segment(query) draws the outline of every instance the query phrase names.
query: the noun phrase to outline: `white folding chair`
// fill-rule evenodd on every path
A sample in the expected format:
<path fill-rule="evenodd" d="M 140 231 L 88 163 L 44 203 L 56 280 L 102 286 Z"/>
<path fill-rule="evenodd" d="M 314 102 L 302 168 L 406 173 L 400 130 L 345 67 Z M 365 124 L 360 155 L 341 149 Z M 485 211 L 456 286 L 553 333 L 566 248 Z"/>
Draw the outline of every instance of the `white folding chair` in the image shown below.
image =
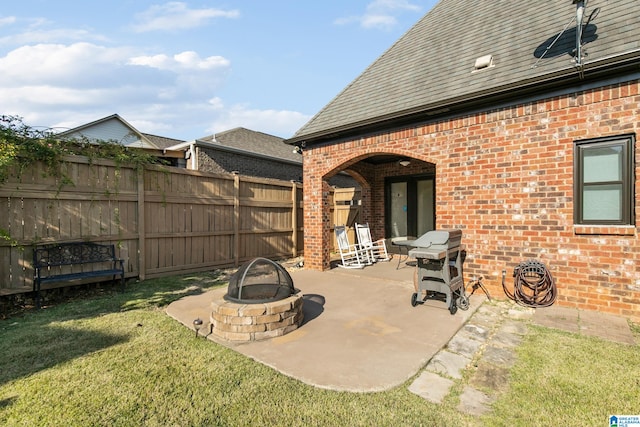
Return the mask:
<path fill-rule="evenodd" d="M 341 267 L 346 268 L 362 268 L 366 265 L 371 264 L 368 254 L 368 250 L 364 249 L 359 245 L 349 243 L 346 226 L 335 226 L 335 234 L 341 258 L 341 264 L 337 264 Z"/>
<path fill-rule="evenodd" d="M 385 239 L 381 239 L 374 241 L 372 241 L 369 225 L 367 224 L 360 224 L 356 223 L 355 227 L 359 245 L 368 252 L 370 260 L 374 262 L 381 261 L 388 261 L 392 258 L 388 255 Z"/>

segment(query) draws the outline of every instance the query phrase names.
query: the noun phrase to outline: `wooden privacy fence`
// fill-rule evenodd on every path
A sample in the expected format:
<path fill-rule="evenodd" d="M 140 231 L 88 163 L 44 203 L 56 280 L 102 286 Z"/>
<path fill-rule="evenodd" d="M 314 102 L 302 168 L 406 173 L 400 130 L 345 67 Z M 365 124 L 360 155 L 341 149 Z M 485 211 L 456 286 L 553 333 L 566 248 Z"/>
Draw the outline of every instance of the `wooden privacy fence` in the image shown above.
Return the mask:
<path fill-rule="evenodd" d="M 61 167 L 74 184 L 64 186 L 58 179 L 46 175 L 44 165 L 32 166 L 18 178 L 10 178 L 0 189 L 0 295 L 32 291 L 33 286 L 32 249 L 34 244 L 81 241 L 115 243 L 119 257 L 125 258 L 126 277 L 151 278 L 232 266 L 258 256 L 276 258 L 297 256 L 303 251 L 302 188 L 300 183 L 270 180 L 234 175 L 205 173 L 168 167 L 148 166 L 141 171 L 107 161 L 90 161 L 85 158 L 69 157 Z"/>
<path fill-rule="evenodd" d="M 73 183 L 64 185 L 61 180 L 47 175 L 44 165 L 37 164 L 24 171 L 18 179 L 14 174 L 0 189 L 0 295 L 30 292 L 33 288 L 32 252 L 35 244 L 85 241 L 116 244 L 117 255 L 125 260 L 126 277 L 152 278 L 233 266 L 257 256 L 272 258 L 295 257 L 303 252 L 302 184 L 235 175 L 206 173 L 169 167 L 147 166 L 141 171 L 107 161 L 68 157 L 62 165 L 63 172 Z M 360 191 L 352 189 L 335 189 L 328 202 L 333 206 L 333 223 L 351 226 L 358 220 Z"/>

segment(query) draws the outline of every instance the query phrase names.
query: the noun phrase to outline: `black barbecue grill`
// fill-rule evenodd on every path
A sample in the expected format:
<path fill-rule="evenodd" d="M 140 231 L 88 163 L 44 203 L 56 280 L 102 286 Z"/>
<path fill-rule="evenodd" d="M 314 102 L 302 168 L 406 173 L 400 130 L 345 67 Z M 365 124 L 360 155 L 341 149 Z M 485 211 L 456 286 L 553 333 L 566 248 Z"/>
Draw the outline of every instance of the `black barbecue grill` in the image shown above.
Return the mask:
<path fill-rule="evenodd" d="M 444 295 L 446 304 L 451 314 L 455 314 L 458 307 L 464 310 L 469 308 L 469 300 L 465 293 L 462 265 L 462 251 L 465 247 L 461 244 L 462 230 L 434 230 L 426 233 L 411 243 L 412 248 L 409 252 L 409 256 L 417 259 L 416 272 L 414 279 L 415 292 L 411 298 L 412 307 L 423 303 L 428 299 Z"/>

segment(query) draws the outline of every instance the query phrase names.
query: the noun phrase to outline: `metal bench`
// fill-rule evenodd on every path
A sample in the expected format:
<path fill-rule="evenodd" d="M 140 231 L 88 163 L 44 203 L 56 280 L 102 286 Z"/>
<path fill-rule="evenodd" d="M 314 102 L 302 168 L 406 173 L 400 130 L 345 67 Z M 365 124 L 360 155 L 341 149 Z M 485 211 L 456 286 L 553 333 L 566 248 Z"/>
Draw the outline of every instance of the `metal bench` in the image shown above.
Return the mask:
<path fill-rule="evenodd" d="M 101 244 L 86 242 L 67 243 L 43 245 L 34 247 L 33 256 L 34 280 L 34 290 L 36 294 L 36 306 L 40 309 L 41 301 L 41 285 L 55 282 L 80 281 L 72 284 L 81 284 L 87 282 L 79 280 L 85 279 L 112 276 L 112 280 L 116 280 L 117 276 L 120 276 L 121 288 L 123 292 L 125 287 L 124 266 L 124 260 L 115 256 L 115 246 L 111 244 Z"/>

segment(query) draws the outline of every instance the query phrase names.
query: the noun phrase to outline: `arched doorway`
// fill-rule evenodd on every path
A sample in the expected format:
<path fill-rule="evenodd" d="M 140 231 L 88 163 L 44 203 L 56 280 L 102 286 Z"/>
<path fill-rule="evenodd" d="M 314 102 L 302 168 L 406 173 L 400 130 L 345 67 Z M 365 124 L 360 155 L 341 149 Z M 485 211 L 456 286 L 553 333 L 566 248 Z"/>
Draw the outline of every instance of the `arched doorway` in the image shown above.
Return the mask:
<path fill-rule="evenodd" d="M 325 201 L 329 190 L 328 181 L 331 177 L 340 172 L 347 172 L 361 184 L 362 188 L 361 210 L 358 222 L 368 223 L 374 239 L 411 236 L 418 236 L 435 227 L 435 198 L 436 169 L 435 164 L 403 154 L 380 152 L 376 153 L 362 153 L 349 159 L 341 158 L 342 162 L 327 171 L 318 180 L 318 175 L 312 176 L 305 167 L 305 265 L 313 269 L 330 269 L 330 250 L 333 228 L 331 209 Z M 394 197 L 400 187 L 404 188 L 403 192 L 404 202 Z M 321 229 L 313 229 L 315 224 L 321 225 Z M 319 201 L 318 195 L 323 195 Z"/>

